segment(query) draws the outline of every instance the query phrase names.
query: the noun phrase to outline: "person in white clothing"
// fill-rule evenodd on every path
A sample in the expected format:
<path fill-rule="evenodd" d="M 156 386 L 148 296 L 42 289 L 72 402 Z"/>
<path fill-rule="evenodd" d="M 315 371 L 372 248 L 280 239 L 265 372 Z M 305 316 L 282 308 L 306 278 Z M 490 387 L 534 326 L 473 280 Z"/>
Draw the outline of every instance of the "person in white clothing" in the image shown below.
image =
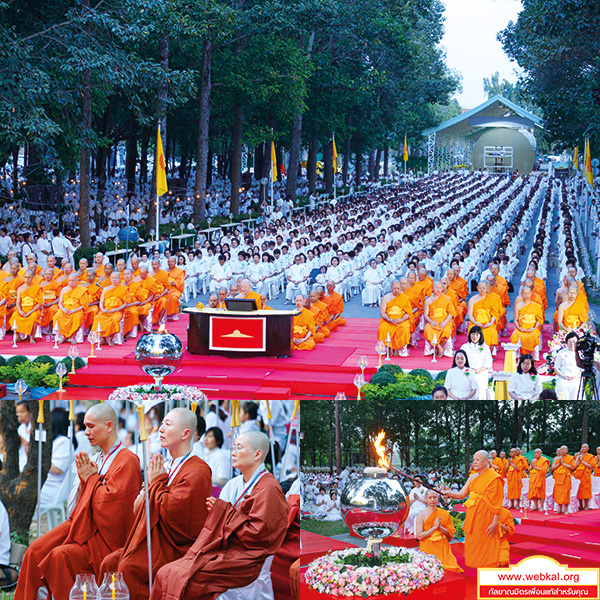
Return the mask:
<path fill-rule="evenodd" d="M 206 432 L 204 436 L 204 459 L 210 467 L 212 472 L 212 479 L 213 487 L 222 488 L 229 480 L 231 476 L 231 466 L 230 455 L 227 451 L 222 449 L 224 440 L 222 431 L 217 427 L 211 427 Z"/>
<path fill-rule="evenodd" d="M 426 496 L 427 489 L 422 484 L 422 480 L 420 476 L 416 476 L 415 479 L 415 487 L 410 491 L 409 496 L 410 507 L 409 514 L 404 525 L 405 529 L 408 533 L 415 534 L 415 525 L 417 516 L 427 507 Z"/>
<path fill-rule="evenodd" d="M 469 367 L 477 385 L 477 393 L 474 399 L 481 400 L 487 400 L 487 394 L 489 379 L 489 373 L 492 367 L 493 361 L 490 348 L 485 342 L 482 330 L 480 326 L 473 326 L 468 334 L 468 342 L 462 345 L 461 349 L 466 353 L 468 359 Z"/>
<path fill-rule="evenodd" d="M 257 420 L 258 416 L 258 406 L 255 402 L 247 401 L 240 404 L 239 412 L 240 420 L 239 435 L 240 435 L 249 431 L 261 431 Z"/>
<path fill-rule="evenodd" d="M 474 376 L 469 367 L 469 363 L 467 355 L 464 350 L 458 350 L 455 354 L 452 367 L 446 374 L 444 385 L 447 390 L 449 397 L 454 400 L 465 400 L 474 399 L 477 392 L 477 383 Z"/>
<path fill-rule="evenodd" d="M 328 521 L 338 521 L 342 519 L 340 507 L 340 501 L 337 494 L 335 490 L 331 490 L 329 499 L 326 500 L 325 511 L 325 515 L 323 520 Z"/>
<path fill-rule="evenodd" d="M 17 404 L 16 412 L 19 425 L 17 431 L 20 437 L 21 444 L 19 450 L 19 470 L 22 472 L 26 464 L 32 424 L 32 417 L 28 401 L 23 400 Z"/>
<path fill-rule="evenodd" d="M 525 354 L 520 357 L 516 372 L 512 374 L 509 382 L 508 389 L 509 396 L 514 400 L 537 400 L 542 390 L 542 383 L 535 367 L 535 363 L 532 355 Z"/>
<path fill-rule="evenodd" d="M 570 332 L 566 337 L 566 344 L 568 345 L 557 353 L 555 362 L 556 382 L 556 393 L 559 400 L 579 400 L 585 398 L 585 394 L 580 389 L 582 369 L 577 365 L 576 354 L 576 346 L 579 339 L 578 335 L 574 332 Z"/>
<path fill-rule="evenodd" d="M 315 518 L 320 519 L 324 518 L 326 513 L 327 503 L 327 497 L 325 494 L 325 487 L 321 487 L 316 497 L 314 504 L 315 505 L 314 514 Z"/>
<path fill-rule="evenodd" d="M 294 263 L 289 268 L 286 273 L 288 283 L 286 289 L 286 303 L 290 302 L 299 294 L 303 296 L 307 295 L 307 282 L 309 274 L 304 264 L 301 263 L 301 258 L 297 255 L 294 259 Z"/>

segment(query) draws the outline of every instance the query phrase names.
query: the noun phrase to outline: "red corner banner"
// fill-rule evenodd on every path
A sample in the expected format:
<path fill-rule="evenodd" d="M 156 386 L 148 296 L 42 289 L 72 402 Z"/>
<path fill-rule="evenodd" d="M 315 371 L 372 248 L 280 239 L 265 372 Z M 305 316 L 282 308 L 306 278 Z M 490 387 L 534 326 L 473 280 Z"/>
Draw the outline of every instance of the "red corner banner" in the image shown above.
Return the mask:
<path fill-rule="evenodd" d="M 264 317 L 260 318 L 237 318 L 225 316 L 210 316 L 209 348 L 211 350 L 241 351 L 260 352 L 266 350 L 266 320 Z"/>

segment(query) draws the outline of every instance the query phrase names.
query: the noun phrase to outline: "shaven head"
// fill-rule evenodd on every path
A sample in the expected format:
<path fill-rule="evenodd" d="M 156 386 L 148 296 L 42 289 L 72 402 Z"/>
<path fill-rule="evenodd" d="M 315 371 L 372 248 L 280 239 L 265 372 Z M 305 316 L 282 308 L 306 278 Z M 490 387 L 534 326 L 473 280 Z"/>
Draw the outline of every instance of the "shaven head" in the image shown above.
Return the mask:
<path fill-rule="evenodd" d="M 99 446 L 106 453 L 117 440 L 117 425 L 118 421 L 116 413 L 111 406 L 105 403 L 100 403 L 91 407 L 86 413 L 84 419 L 84 423 L 86 427 L 85 434 L 92 446 Z"/>
<path fill-rule="evenodd" d="M 245 438 L 248 442 L 252 450 L 260 450 L 263 454 L 263 459 L 269 453 L 270 444 L 268 436 L 261 432 L 257 431 L 249 431 L 239 436 L 239 438 Z"/>
<path fill-rule="evenodd" d="M 173 457 L 177 458 L 185 454 L 190 451 L 194 432 L 197 426 L 197 417 L 191 410 L 181 407 L 171 409 L 164 418 L 159 429 L 161 447 L 169 449 Z"/>
<path fill-rule="evenodd" d="M 472 465 L 474 470 L 478 472 L 482 472 L 489 467 L 489 457 L 488 452 L 484 450 L 480 450 L 474 454 L 473 459 Z"/>

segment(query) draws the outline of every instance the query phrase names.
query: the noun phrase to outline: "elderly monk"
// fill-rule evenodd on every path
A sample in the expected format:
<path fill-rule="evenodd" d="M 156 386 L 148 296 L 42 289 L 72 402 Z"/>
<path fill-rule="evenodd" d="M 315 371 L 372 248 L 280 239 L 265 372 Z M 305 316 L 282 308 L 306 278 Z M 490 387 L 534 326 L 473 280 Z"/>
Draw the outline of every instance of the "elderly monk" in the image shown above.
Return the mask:
<path fill-rule="evenodd" d="M 453 328 L 451 337 L 454 339 L 458 330 L 464 321 L 464 314 L 463 314 L 459 297 L 454 290 L 450 289 L 449 284 L 449 279 L 443 276 L 440 280 L 442 287 L 443 294 L 451 298 L 454 305 L 455 315 L 452 320 Z"/>
<path fill-rule="evenodd" d="M 436 281 L 433 285 L 433 294 L 425 301 L 423 317 L 426 323 L 424 331 L 424 335 L 426 342 L 424 350 L 424 356 L 433 354 L 437 357 L 446 356 L 452 356 L 452 349 L 451 338 L 454 327 L 453 319 L 456 314 L 455 308 L 451 298 L 443 293 L 443 287 L 440 281 Z"/>
<path fill-rule="evenodd" d="M 472 464 L 473 472 L 460 492 L 444 492 L 447 497 L 458 499 L 462 499 L 469 495 L 469 499 L 463 504 L 467 510 L 463 527 L 465 532 L 465 562 L 467 566 L 475 568 L 482 567 L 497 567 L 499 563 L 500 544 L 499 527 L 500 514 L 503 498 L 503 479 L 490 468 L 490 462 L 486 451 L 480 450 L 474 454 Z"/>
<path fill-rule="evenodd" d="M 323 294 L 323 297 L 319 292 L 319 300 L 325 303 L 330 314 L 330 320 L 327 326 L 330 331 L 335 331 L 337 327 L 346 325 L 346 320 L 342 316 L 344 309 L 344 299 L 339 293 L 335 292 L 335 282 L 329 279 L 326 284 L 327 294 Z"/>
<path fill-rule="evenodd" d="M 377 339 L 383 342 L 389 347 L 391 356 L 409 356 L 408 347 L 411 336 L 411 328 L 412 304 L 407 296 L 401 293 L 400 281 L 393 281 L 391 287 L 391 292 L 387 294 L 381 299 L 380 308 L 380 313 L 381 319 L 378 330 Z"/>
<path fill-rule="evenodd" d="M 496 300 L 497 296 L 492 296 L 489 291 L 489 285 L 487 281 L 483 280 L 478 283 L 477 287 L 478 293 L 470 298 L 468 305 L 469 331 L 474 325 L 479 325 L 482 329 L 485 341 L 492 350 L 494 356 L 499 342 L 497 323 L 500 316 L 497 311 L 497 304 Z"/>
<path fill-rule="evenodd" d="M 140 259 L 134 254 L 133 253 L 130 257 L 130 263 L 134 278 L 139 276 L 139 271 Z"/>
<path fill-rule="evenodd" d="M 288 522 L 288 506 L 278 481 L 265 469 L 264 460 L 269 450 L 269 441 L 266 435 L 256 430 L 239 435 L 231 451 L 233 467 L 238 469 L 242 474 L 228 482 L 222 490 L 219 499 L 209 498 L 207 502 L 209 515 L 199 536 L 185 556 L 161 568 L 158 573 L 150 596 L 151 600 L 167 599 L 212 600 L 229 589 L 247 586 L 258 577 L 265 559 L 278 551 L 285 539 Z"/>
<path fill-rule="evenodd" d="M 15 260 L 19 263 L 19 271 L 21 267 L 21 266 L 18 260 L 16 252 L 12 250 L 9 250 L 7 254 L 7 260 L 5 264 L 3 265 L 2 270 L 6 272 L 10 272 L 12 262 Z"/>
<path fill-rule="evenodd" d="M 515 304 L 514 313 L 514 322 L 515 328 L 510 339 L 511 343 L 516 343 L 521 342 L 521 354 L 532 354 L 535 359 L 539 359 L 539 349 L 541 333 L 544 321 L 543 309 L 541 305 L 531 300 L 531 289 L 525 285 L 522 290 L 522 301 Z"/>
<path fill-rule="evenodd" d="M 24 274 L 24 282 L 17 290 L 16 310 L 12 318 L 16 326 L 19 338 L 22 340 L 29 337 L 30 343 L 36 343 L 35 338 L 41 338 L 42 334 L 40 324 L 40 311 L 42 304 L 42 291 L 40 287 L 32 282 L 34 275 L 32 271 L 26 270 Z"/>
<path fill-rule="evenodd" d="M 52 597 L 58 600 L 67 599 L 77 573 L 92 573 L 98 578 L 102 559 L 124 545 L 134 520 L 133 505 L 142 483 L 139 459 L 121 444 L 117 435 L 117 415 L 108 404 L 96 404 L 89 409 L 84 418 L 85 434 L 92 446 L 98 446 L 101 450 L 91 460 L 83 450 L 76 455 L 76 465 L 79 478 L 79 485 L 75 499 L 76 503 L 68 519 L 32 543 L 25 554 L 19 577 L 15 597 L 24 600 L 37 600 L 39 588 L 45 585 Z"/>
<path fill-rule="evenodd" d="M 58 267 L 56 265 L 56 257 L 52 254 L 51 254 L 46 257 L 46 261 L 47 267 L 51 269 L 53 272 L 53 278 L 56 279 L 62 275 L 63 274 L 62 270 Z"/>
<path fill-rule="evenodd" d="M 175 408 L 165 415 L 159 430 L 161 448 L 168 450 L 171 459 L 166 463 L 161 454 L 155 454 L 149 462 L 148 473 L 152 560 L 152 571 L 156 574 L 162 566 L 183 557 L 201 532 L 208 514 L 206 502 L 212 491 L 211 470 L 207 463 L 191 453 L 194 434 L 197 424 L 197 416 L 187 408 Z M 134 504 L 135 522 L 124 547 L 114 552 L 104 559 L 100 573 L 122 572 L 132 600 L 145 600 L 149 597 L 147 538 L 145 497 L 142 489 Z"/>
<path fill-rule="evenodd" d="M 99 311 L 99 307 L 100 299 L 104 289 L 96 281 L 96 272 L 92 269 L 88 269 L 86 273 L 86 281 L 80 285 L 88 291 L 88 308 L 84 325 L 84 334 L 87 334 L 91 329 L 94 319 Z"/>
<path fill-rule="evenodd" d="M 239 292 L 235 296 L 236 298 L 245 299 L 254 299 L 258 310 L 262 310 L 262 303 L 261 296 L 257 293 L 251 290 L 251 284 L 250 280 L 246 279 L 242 279 L 239 286 Z M 230 293 L 234 294 L 233 293 L 230 289 Z"/>
<path fill-rule="evenodd" d="M 419 330 L 417 328 L 423 314 L 424 304 L 424 299 L 419 292 L 417 288 L 414 287 L 417 280 L 414 272 L 410 271 L 407 275 L 407 286 L 406 290 L 402 289 L 405 288 L 401 279 L 401 286 L 402 290 L 409 298 L 413 306 L 413 326 L 415 333 Z"/>
<path fill-rule="evenodd" d="M 147 266 L 139 266 L 139 276 L 133 278 L 134 280 L 139 282 L 144 290 L 149 293 L 146 299 L 141 305 L 143 313 L 146 309 L 150 310 L 147 317 L 143 324 L 144 330 L 148 332 L 152 330 L 153 319 L 156 297 L 163 293 L 166 297 L 166 290 L 157 284 L 153 277 L 149 273 Z"/>
<path fill-rule="evenodd" d="M 533 283 L 533 291 L 537 293 L 541 297 L 542 301 L 543 310 L 545 311 L 548 306 L 547 300 L 546 287 L 544 282 L 541 278 L 537 277 L 537 270 L 534 265 L 530 265 L 526 272 L 526 279 L 530 279 Z"/>
<path fill-rule="evenodd" d="M 116 265 L 117 271 L 119 274 L 122 283 L 124 280 L 124 271 L 126 267 L 126 261 L 123 259 L 118 259 Z"/>
<path fill-rule="evenodd" d="M 314 313 L 316 330 L 315 341 L 320 343 L 326 338 L 330 337 L 331 333 L 327 325 L 327 323 L 330 317 L 326 304 L 320 301 L 316 290 L 309 291 L 309 310 Z M 265 308 L 264 303 L 262 308 Z"/>
<path fill-rule="evenodd" d="M 415 528 L 416 537 L 419 541 L 419 550 L 435 556 L 442 562 L 444 570 L 462 573 L 463 571 L 459 566 L 451 550 L 450 541 L 454 536 L 455 528 L 449 512 L 438 507 L 439 494 L 432 490 L 427 490 L 425 497 L 427 507 L 417 516 Z"/>
<path fill-rule="evenodd" d="M 78 264 L 79 268 L 77 272 L 78 279 L 80 283 L 81 283 L 85 282 L 87 278 L 86 274 L 89 267 L 89 264 L 87 259 L 85 258 L 81 258 Z"/>
<path fill-rule="evenodd" d="M 156 288 L 154 301 L 153 320 L 153 324 L 165 325 L 167 320 L 167 305 L 169 289 L 170 286 L 167 273 L 160 268 L 161 263 L 159 259 L 152 259 L 152 273 L 150 273 L 155 283 Z"/>
<path fill-rule="evenodd" d="M 68 286 L 62 290 L 59 300 L 59 309 L 54 320 L 54 330 L 56 343 L 61 343 L 66 340 L 70 340 L 71 344 L 83 343 L 84 339 L 84 333 L 83 333 L 88 307 L 89 297 L 87 289 L 79 284 L 77 273 L 70 273 L 68 277 Z"/>
<path fill-rule="evenodd" d="M 123 278 L 121 282 L 127 289 L 129 294 L 129 300 L 125 308 L 124 315 L 124 333 L 125 339 L 134 339 L 137 335 L 140 318 L 139 309 L 141 301 L 136 294 L 136 290 L 140 287 L 139 283 L 133 282 L 133 272 L 129 269 L 124 269 L 122 276 Z"/>
<path fill-rule="evenodd" d="M 315 333 L 315 322 L 313 313 L 304 307 L 304 297 L 298 293 L 294 300 L 298 314 L 293 319 L 293 350 L 313 350 L 315 346 L 315 341 L 313 337 Z"/>
<path fill-rule="evenodd" d="M 208 308 L 215 309 L 219 308 L 218 307 L 218 296 L 216 292 L 212 292 L 209 294 L 208 303 Z"/>
<path fill-rule="evenodd" d="M 39 284 L 42 291 L 42 302 L 40 323 L 43 334 L 50 334 L 53 325 L 54 317 L 59 309 L 58 304 L 61 291 L 61 287 L 53 278 L 53 272 L 50 268 L 46 268 L 43 272 L 43 281 Z"/>
<path fill-rule="evenodd" d="M 61 289 L 68 285 L 68 275 L 74 271 L 72 264 L 67 261 L 62 264 L 63 273 L 56 278 L 57 283 L 60 285 Z"/>
<path fill-rule="evenodd" d="M 423 301 L 433 293 L 433 280 L 428 274 L 427 270 L 423 267 L 418 269 L 418 278 L 416 282 L 413 287 L 418 294 L 423 298 Z"/>
<path fill-rule="evenodd" d="M 42 268 L 37 264 L 36 255 L 32 253 L 26 256 L 26 265 L 20 270 L 19 274 L 23 277 L 25 270 L 31 270 L 34 275 L 33 279 L 33 283 L 39 285 L 43 279 L 42 274 Z"/>
<path fill-rule="evenodd" d="M 575 458 L 569 455 L 567 446 L 562 446 L 557 450 L 557 455 L 553 460 L 551 467 L 551 471 L 555 481 L 553 493 L 554 500 L 558 507 L 558 514 L 568 513 L 568 508 L 571 498 L 571 475 L 575 468 Z"/>
<path fill-rule="evenodd" d="M 168 291 L 166 311 L 167 311 L 167 320 L 179 320 L 179 315 L 180 299 L 184 291 L 185 279 L 185 271 L 176 266 L 177 260 L 177 256 L 170 256 L 168 259 L 168 269 L 167 273 L 168 277 L 168 283 L 167 287 Z"/>
<path fill-rule="evenodd" d="M 7 325 L 6 318 L 7 292 L 7 286 L 4 279 L 0 278 L 0 341 L 3 340 L 6 334 Z"/>
<path fill-rule="evenodd" d="M 496 450 L 492 450 L 490 453 L 490 467 L 504 479 L 505 477 L 505 462 L 498 455 Z"/>
<path fill-rule="evenodd" d="M 543 510 L 544 504 L 546 497 L 546 476 L 550 466 L 549 460 L 542 455 L 542 450 L 538 448 L 534 450 L 534 456 L 528 468 L 529 474 L 528 502 L 533 501 L 534 505 L 533 510 L 539 511 Z"/>
<path fill-rule="evenodd" d="M 128 289 L 131 296 L 135 298 L 138 302 L 137 309 L 136 334 L 140 328 L 145 332 L 150 332 L 152 329 L 152 318 L 151 314 L 153 305 L 154 294 L 152 290 L 154 286 L 149 287 L 144 285 L 138 268 L 138 277 L 132 269 L 126 269 L 124 272 L 124 283 Z"/>
<path fill-rule="evenodd" d="M 510 558 L 510 546 L 507 538 L 515 533 L 515 524 L 512 515 L 508 509 L 502 507 L 500 512 L 499 533 L 500 537 L 499 556 L 499 567 L 508 567 Z"/>
<path fill-rule="evenodd" d="M 23 277 L 19 276 L 20 265 L 16 259 L 12 259 L 10 266 L 10 273 L 4 280 L 6 287 L 7 304 L 6 305 L 6 317 L 7 329 L 12 329 L 14 325 L 14 315 L 17 309 L 17 302 L 18 290 L 24 281 Z"/>
<path fill-rule="evenodd" d="M 92 267 L 96 273 L 97 278 L 101 277 L 105 274 L 104 267 L 104 253 L 99 252 L 94 255 L 94 263 Z"/>
<path fill-rule="evenodd" d="M 515 448 L 511 448 L 509 453 L 510 457 L 506 465 L 507 487 L 507 498 L 510 504 L 509 508 L 514 509 L 519 508 L 520 499 L 522 494 L 523 464 Z"/>
<path fill-rule="evenodd" d="M 574 463 L 575 469 L 572 474 L 575 478 L 579 479 L 580 483 L 577 493 L 577 497 L 580 511 L 589 510 L 589 502 L 592 497 L 592 474 L 595 464 L 595 458 L 589 451 L 589 445 L 585 442 L 581 447 L 580 451 L 574 455 L 575 462 Z"/>
<path fill-rule="evenodd" d="M 227 306 L 225 301 L 228 296 L 228 291 L 226 287 L 221 287 L 217 289 L 218 299 L 218 304 L 217 308 L 225 310 L 227 310 Z"/>
<path fill-rule="evenodd" d="M 99 312 L 94 319 L 92 326 L 94 332 L 100 332 L 101 342 L 107 343 L 110 346 L 123 344 L 123 335 L 122 322 L 125 309 L 130 300 L 130 295 L 126 287 L 120 283 L 120 275 L 114 271 L 111 275 L 111 284 L 105 288 L 100 299 Z"/>
<path fill-rule="evenodd" d="M 558 308 L 557 322 L 560 330 L 568 332 L 578 329 L 589 320 L 588 306 L 579 293 L 579 288 L 575 285 L 570 285 L 568 289 L 566 300 L 562 302 Z"/>
<path fill-rule="evenodd" d="M 97 276 L 97 280 L 96 281 L 101 287 L 105 288 L 111 285 L 111 275 L 114 271 L 114 266 L 110 263 L 106 263 L 103 267 L 103 273 L 101 276 Z M 120 276 L 119 279 L 120 281 Z"/>

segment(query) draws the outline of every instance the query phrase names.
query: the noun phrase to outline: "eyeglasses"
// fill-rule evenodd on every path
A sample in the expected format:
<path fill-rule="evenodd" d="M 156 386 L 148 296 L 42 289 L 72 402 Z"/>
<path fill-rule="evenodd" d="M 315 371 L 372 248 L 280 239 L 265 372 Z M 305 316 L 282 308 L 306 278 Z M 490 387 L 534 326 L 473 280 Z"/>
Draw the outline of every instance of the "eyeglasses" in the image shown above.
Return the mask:
<path fill-rule="evenodd" d="M 233 455 L 234 451 L 236 454 L 239 453 L 244 450 L 247 450 L 248 448 L 238 444 L 234 446 L 232 446 L 231 451 Z"/>

